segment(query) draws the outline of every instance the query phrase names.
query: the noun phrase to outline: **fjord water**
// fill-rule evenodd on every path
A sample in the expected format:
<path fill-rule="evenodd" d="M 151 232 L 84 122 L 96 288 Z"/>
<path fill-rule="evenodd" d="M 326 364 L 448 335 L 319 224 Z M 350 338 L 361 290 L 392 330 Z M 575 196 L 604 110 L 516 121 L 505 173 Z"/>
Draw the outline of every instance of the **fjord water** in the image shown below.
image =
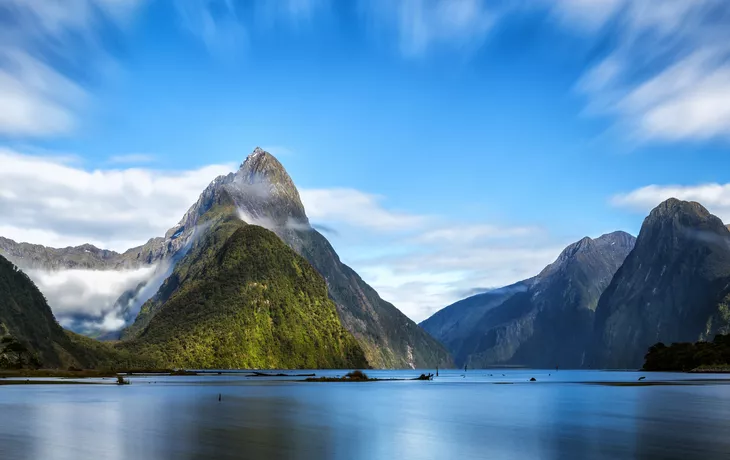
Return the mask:
<path fill-rule="evenodd" d="M 307 383 L 288 378 L 250 377 L 243 375 L 161 376 L 131 377 L 132 385 L 26 385 L 0 386 L 0 459 L 197 459 L 201 458 L 424 459 L 629 459 L 722 459 L 730 457 L 730 386 L 718 375 L 584 371 L 493 370 L 443 371 L 435 381 L 390 381 L 354 383 Z M 644 374 L 648 382 L 676 382 L 681 384 L 657 386 L 612 386 L 608 382 L 635 382 Z M 414 377 L 416 371 L 370 371 L 371 376 L 383 378 Z M 342 375 L 342 371 L 315 371 L 319 375 Z"/>

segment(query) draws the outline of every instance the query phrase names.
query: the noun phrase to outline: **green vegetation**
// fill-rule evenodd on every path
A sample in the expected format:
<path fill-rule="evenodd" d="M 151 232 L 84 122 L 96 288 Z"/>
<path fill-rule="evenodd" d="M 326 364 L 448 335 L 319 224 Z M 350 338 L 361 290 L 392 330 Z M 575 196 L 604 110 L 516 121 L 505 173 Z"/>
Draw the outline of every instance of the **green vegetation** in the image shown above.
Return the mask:
<path fill-rule="evenodd" d="M 57 323 L 44 297 L 27 275 L 0 255 L 0 369 L 36 369 L 41 367 L 58 369 L 73 368 L 83 368 L 108 369 L 142 367 L 156 367 L 154 362 L 122 350 L 117 350 L 109 344 L 100 342 L 65 330 Z"/>
<path fill-rule="evenodd" d="M 0 339 L 0 368 L 14 368 L 19 369 L 27 367 L 31 367 L 35 368 L 40 367 L 41 363 L 37 353 L 31 352 L 27 347 L 12 336 L 7 335 Z"/>
<path fill-rule="evenodd" d="M 0 256 L 0 342 L 0 367 L 38 367 L 43 364 L 57 367 L 63 363 L 60 354 L 66 339 L 63 329 L 58 325 L 49 308 L 44 297 L 25 273 L 18 269 L 4 257 Z"/>
<path fill-rule="evenodd" d="M 730 335 L 716 335 L 712 342 L 680 343 L 675 343 L 670 346 L 659 343 L 652 346 L 645 357 L 645 363 L 643 369 L 650 371 L 690 371 L 707 372 L 716 371 L 720 372 L 730 367 Z"/>
<path fill-rule="evenodd" d="M 263 228 L 246 224 L 232 214 L 228 206 L 216 206 L 200 220 L 210 225 L 204 236 L 177 265 L 173 273 L 154 300 L 145 305 L 140 315 L 147 324 L 136 337 L 119 343 L 116 348 L 136 356 L 148 356 L 160 366 L 171 368 L 247 368 L 252 369 L 295 368 L 341 368 L 366 366 L 365 356 L 352 336 L 341 325 L 334 305 L 328 297 L 325 282 L 306 260 L 299 256 L 273 233 Z"/>
<path fill-rule="evenodd" d="M 145 305 L 137 338 L 116 344 L 105 343 L 63 330 L 53 316 L 43 296 L 29 278 L 8 261 L 0 257 L 0 367 L 18 369 L 41 368 L 69 369 L 68 376 L 88 376 L 78 369 L 119 370 L 124 369 L 203 368 L 339 368 L 368 366 L 364 354 L 351 334 L 341 326 L 334 304 L 328 297 L 325 282 L 306 260 L 296 254 L 274 234 L 260 227 L 247 225 L 235 216 L 235 208 L 223 202 L 204 215 L 199 224 L 208 226 L 203 236 L 177 265 L 163 292 Z"/>

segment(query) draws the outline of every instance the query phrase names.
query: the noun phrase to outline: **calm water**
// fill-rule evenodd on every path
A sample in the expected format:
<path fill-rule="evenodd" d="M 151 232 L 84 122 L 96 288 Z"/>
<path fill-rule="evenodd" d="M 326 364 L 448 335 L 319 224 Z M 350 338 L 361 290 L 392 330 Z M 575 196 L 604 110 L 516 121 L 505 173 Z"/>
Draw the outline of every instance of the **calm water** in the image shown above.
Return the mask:
<path fill-rule="evenodd" d="M 281 378 L 249 378 L 237 375 L 174 377 L 133 377 L 131 385 L 40 385 L 0 386 L 0 459 L 197 459 L 201 458 L 424 459 L 660 459 L 730 459 L 730 384 L 623 387 L 589 384 L 598 381 L 636 381 L 641 374 L 653 382 L 709 377 L 680 374 L 642 374 L 634 372 L 477 370 L 466 373 L 451 370 L 432 382 L 309 383 L 287 381 Z M 380 377 L 414 376 L 416 372 L 371 372 Z M 538 382 L 527 382 L 534 375 Z"/>

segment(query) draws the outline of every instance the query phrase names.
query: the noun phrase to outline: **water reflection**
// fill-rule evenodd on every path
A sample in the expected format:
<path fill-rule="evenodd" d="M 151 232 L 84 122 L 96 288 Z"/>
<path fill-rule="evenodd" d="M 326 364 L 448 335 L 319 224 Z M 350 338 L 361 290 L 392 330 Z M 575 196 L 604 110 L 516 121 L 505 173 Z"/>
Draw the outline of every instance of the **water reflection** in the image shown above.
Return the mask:
<path fill-rule="evenodd" d="M 231 377 L 189 380 L 171 378 L 152 384 L 140 379 L 128 387 L 102 386 L 35 386 L 3 387 L 0 391 L 0 459 L 137 459 L 264 458 L 369 459 L 374 458 L 459 459 L 604 459 L 617 458 L 666 459 L 716 459 L 730 457 L 730 385 L 672 387 L 617 387 L 564 383 L 526 384 L 522 375 L 511 385 L 491 385 L 486 378 L 471 380 L 445 379 L 435 382 L 383 382 L 355 384 L 311 384 L 294 382 L 252 381 Z"/>

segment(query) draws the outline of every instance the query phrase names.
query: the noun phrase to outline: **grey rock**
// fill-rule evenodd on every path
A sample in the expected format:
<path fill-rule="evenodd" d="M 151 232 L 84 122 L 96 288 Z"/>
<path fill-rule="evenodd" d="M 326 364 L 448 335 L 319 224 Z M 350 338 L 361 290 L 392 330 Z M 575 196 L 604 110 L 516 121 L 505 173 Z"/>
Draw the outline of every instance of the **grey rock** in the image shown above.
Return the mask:
<path fill-rule="evenodd" d="M 635 247 L 600 298 L 596 312 L 595 339 L 592 355 L 593 367 L 616 368 L 639 368 L 643 363 L 643 358 L 650 346 L 656 343 L 691 342 L 710 339 L 717 333 L 727 333 L 730 329 L 730 232 L 720 219 L 710 213 L 698 203 L 669 199 L 655 208 L 644 221 Z"/>

